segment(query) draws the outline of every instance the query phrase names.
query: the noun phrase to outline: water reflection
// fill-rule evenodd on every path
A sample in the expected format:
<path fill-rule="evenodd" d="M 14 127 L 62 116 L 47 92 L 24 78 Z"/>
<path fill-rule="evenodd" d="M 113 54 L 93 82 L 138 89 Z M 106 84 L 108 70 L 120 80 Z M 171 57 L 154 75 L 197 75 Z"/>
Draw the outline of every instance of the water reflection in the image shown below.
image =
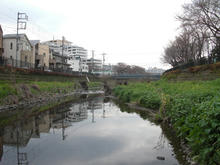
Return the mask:
<path fill-rule="evenodd" d="M 60 108 L 45 112 L 5 127 L 0 130 L 0 164 L 5 165 L 12 165 L 16 164 L 21 165 L 33 164 L 52 165 L 69 165 L 73 164 L 82 165 L 106 165 L 121 164 L 119 165 L 142 164 L 154 165 L 165 164 L 170 165 L 179 164 L 173 155 L 172 147 L 162 132 L 161 128 L 151 123 L 150 121 L 141 119 L 137 114 L 126 108 L 120 108 L 112 102 L 101 97 L 91 100 L 79 103 L 74 103 L 68 107 Z M 158 140 L 163 139 L 163 147 L 158 148 L 154 146 L 160 146 Z M 163 156 L 166 160 L 158 160 L 156 156 Z M 146 114 L 141 112 L 140 116 L 146 119 Z"/>

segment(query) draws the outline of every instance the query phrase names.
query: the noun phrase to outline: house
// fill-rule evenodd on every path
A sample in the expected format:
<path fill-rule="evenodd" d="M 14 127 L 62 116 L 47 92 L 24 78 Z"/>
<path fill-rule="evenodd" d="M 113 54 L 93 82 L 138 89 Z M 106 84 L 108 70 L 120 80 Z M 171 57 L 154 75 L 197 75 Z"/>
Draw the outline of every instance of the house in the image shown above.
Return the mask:
<path fill-rule="evenodd" d="M 49 46 L 50 52 L 49 63 L 49 67 L 51 70 L 58 71 L 71 71 L 70 66 L 71 65 L 67 63 L 68 58 L 69 59 L 67 50 L 67 46 L 70 46 L 71 44 L 72 43 L 66 40 L 51 40 L 49 41 L 44 42 L 44 44 Z"/>
<path fill-rule="evenodd" d="M 49 63 L 50 53 L 51 53 L 48 45 L 43 43 L 40 43 L 40 40 L 33 40 L 29 41 L 31 42 L 33 49 L 33 54 L 35 58 L 35 60 L 34 58 L 35 68 L 42 69 L 48 69 L 49 67 Z"/>
<path fill-rule="evenodd" d="M 52 49 L 51 51 L 52 51 L 50 55 L 49 62 L 49 68 L 52 70 L 60 72 L 61 71 L 70 71 L 70 67 L 69 69 L 70 64 L 67 63 L 67 61 L 69 58 L 69 57 L 65 55 L 61 55 L 60 53 L 56 52 L 55 53 Z"/>
<path fill-rule="evenodd" d="M 16 41 L 17 35 L 15 34 L 7 34 L 3 36 L 3 49 L 4 47 L 3 57 L 8 60 L 7 63 L 9 65 L 19 67 L 29 68 L 33 68 L 34 66 L 33 62 L 33 58 L 34 58 L 32 50 L 32 46 L 29 40 L 26 35 L 27 34 L 19 34 L 18 37 L 18 46 L 17 55 L 16 52 Z"/>
<path fill-rule="evenodd" d="M 3 31 L 1 27 L 1 24 L 0 27 L 0 57 L 2 57 L 3 53 Z"/>

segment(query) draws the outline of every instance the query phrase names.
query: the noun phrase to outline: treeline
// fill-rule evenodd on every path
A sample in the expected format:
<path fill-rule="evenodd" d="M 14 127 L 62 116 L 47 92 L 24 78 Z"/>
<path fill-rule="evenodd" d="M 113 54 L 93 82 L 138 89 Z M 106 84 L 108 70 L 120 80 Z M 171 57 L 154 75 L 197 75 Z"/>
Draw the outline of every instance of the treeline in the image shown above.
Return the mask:
<path fill-rule="evenodd" d="M 220 0 L 192 0 L 192 2 L 187 4 L 183 4 L 183 13 L 176 17 L 179 22 L 180 20 L 180 29 L 181 31 L 179 35 L 165 47 L 161 60 L 165 63 L 172 65 L 174 67 L 182 66 L 183 65 L 188 66 L 199 65 L 209 63 L 214 63 L 220 60 Z"/>
<path fill-rule="evenodd" d="M 119 63 L 113 67 L 113 69 L 114 73 L 119 75 L 126 74 L 146 74 L 145 68 L 138 66 L 134 65 L 130 65 L 123 63 Z"/>

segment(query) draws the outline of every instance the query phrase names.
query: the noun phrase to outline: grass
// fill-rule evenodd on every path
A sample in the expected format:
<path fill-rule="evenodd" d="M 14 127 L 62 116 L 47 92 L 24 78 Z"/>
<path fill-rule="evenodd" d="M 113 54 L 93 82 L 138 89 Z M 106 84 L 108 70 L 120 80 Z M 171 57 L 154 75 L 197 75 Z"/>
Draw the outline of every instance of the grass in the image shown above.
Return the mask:
<path fill-rule="evenodd" d="M 2 104 L 2 105 L 8 102 L 7 100 L 9 99 L 9 100 L 11 99 L 7 97 L 10 95 L 16 96 L 17 98 L 21 99 L 24 97 L 25 93 L 28 93 L 32 95 L 32 96 L 36 96 L 46 93 L 44 94 L 62 93 L 66 93 L 73 92 L 75 89 L 75 83 L 72 81 L 67 81 L 63 82 L 57 81 L 30 81 L 26 82 L 14 83 L 5 82 L 1 81 L 0 84 L 0 104 Z M 22 88 L 26 87 L 25 88 L 25 89 Z"/>
<path fill-rule="evenodd" d="M 167 120 L 172 124 L 178 136 L 185 140 L 186 143 L 191 147 L 192 151 L 192 157 L 202 165 L 212 165 L 220 163 L 220 79 L 216 80 L 208 81 L 195 81 L 173 82 L 169 82 L 165 80 L 161 80 L 156 82 L 148 83 L 138 83 L 132 84 L 125 86 L 119 86 L 114 89 L 115 95 L 119 97 L 119 99 L 125 102 L 133 102 L 145 107 L 153 109 L 158 113 L 157 116 L 158 119 Z"/>
<path fill-rule="evenodd" d="M 16 95 L 17 94 L 16 90 L 13 86 L 13 85 L 6 83 L 0 83 L 0 99 L 12 94 Z"/>
<path fill-rule="evenodd" d="M 88 85 L 89 89 L 96 88 L 100 88 L 104 85 L 103 84 L 102 82 L 96 82 L 98 81 L 94 82 L 89 82 Z"/>

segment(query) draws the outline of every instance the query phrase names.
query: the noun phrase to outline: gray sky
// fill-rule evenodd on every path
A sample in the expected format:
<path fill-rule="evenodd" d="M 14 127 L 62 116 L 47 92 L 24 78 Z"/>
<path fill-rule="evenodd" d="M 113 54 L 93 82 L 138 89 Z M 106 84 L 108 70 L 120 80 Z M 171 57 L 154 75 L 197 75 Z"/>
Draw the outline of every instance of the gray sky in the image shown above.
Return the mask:
<path fill-rule="evenodd" d="M 42 41 L 53 39 L 59 39 L 63 36 L 74 44 L 84 47 L 89 50 L 89 57 L 91 53 L 91 50 L 95 50 L 96 58 L 101 58 L 100 54 L 104 52 L 107 53 L 106 59 L 106 63 L 111 63 L 124 62 L 128 64 L 137 65 L 147 68 L 155 66 L 157 67 L 168 68 L 169 66 L 163 65 L 160 60 L 163 49 L 167 44 L 171 40 L 176 36 L 179 23 L 175 20 L 175 16 L 179 13 L 181 13 L 181 5 L 190 1 L 191 0 L 104 0 L 22 0 L 1 0 L 0 11 L 0 24 L 2 24 L 4 33 L 16 33 L 16 16 L 17 12 L 26 12 L 29 17 L 29 19 L 26 31 L 20 31 L 27 34 L 30 39 L 39 39 Z"/>

